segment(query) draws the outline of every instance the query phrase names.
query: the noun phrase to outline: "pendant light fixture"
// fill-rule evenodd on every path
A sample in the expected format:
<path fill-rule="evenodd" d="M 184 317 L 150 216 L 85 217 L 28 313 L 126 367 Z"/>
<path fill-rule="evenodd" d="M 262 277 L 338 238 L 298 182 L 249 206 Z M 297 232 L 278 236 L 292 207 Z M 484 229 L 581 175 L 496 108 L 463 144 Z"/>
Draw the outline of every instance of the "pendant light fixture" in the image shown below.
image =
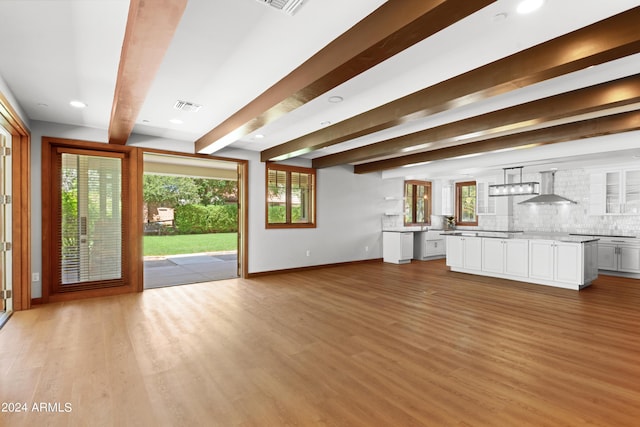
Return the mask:
<path fill-rule="evenodd" d="M 489 188 L 489 197 L 524 195 L 538 195 L 540 192 L 540 182 L 522 182 L 522 171 L 523 167 L 519 165 L 519 167 L 503 168 L 504 184 L 490 185 Z M 520 179 L 518 183 L 507 183 L 507 170 L 514 170 L 519 168 L 520 174 Z"/>

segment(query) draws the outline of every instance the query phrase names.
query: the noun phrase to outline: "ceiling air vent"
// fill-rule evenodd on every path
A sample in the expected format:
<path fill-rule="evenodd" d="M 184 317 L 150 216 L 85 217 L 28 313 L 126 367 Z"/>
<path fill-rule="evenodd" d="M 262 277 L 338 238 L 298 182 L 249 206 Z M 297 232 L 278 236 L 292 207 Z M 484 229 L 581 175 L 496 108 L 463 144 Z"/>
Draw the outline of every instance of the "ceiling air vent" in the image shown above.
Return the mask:
<path fill-rule="evenodd" d="M 188 112 L 197 112 L 201 109 L 202 105 L 195 104 L 190 102 L 179 100 L 174 104 L 174 109 L 181 111 Z"/>
<path fill-rule="evenodd" d="M 270 6 L 282 11 L 289 15 L 293 15 L 296 11 L 302 4 L 304 0 L 257 0 L 258 2 L 270 5 Z"/>

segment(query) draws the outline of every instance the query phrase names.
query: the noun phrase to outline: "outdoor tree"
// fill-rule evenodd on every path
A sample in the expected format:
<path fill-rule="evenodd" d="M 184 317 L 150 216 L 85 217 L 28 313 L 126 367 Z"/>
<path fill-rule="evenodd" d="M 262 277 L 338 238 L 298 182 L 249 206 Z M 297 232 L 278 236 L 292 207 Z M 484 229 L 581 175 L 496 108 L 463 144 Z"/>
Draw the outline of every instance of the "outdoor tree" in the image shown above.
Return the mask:
<path fill-rule="evenodd" d="M 197 192 L 200 199 L 200 203 L 206 206 L 209 205 L 219 205 L 231 202 L 237 202 L 238 192 L 237 181 L 214 179 L 195 178 L 193 180 L 197 188 Z"/>
<path fill-rule="evenodd" d="M 192 178 L 162 175 L 144 174 L 143 199 L 147 206 L 149 218 L 150 219 L 156 214 L 158 207 L 165 207 L 174 208 L 178 206 L 190 204 L 196 204 L 200 202 L 198 194 L 197 188 Z"/>

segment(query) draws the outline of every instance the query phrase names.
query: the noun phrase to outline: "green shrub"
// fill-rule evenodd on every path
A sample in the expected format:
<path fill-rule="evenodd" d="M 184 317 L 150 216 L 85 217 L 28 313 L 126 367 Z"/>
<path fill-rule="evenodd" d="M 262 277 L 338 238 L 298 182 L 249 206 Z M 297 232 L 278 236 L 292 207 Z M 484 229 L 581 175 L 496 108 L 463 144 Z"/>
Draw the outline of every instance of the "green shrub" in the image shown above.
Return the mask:
<path fill-rule="evenodd" d="M 285 206 L 278 205 L 268 206 L 268 213 L 269 223 L 275 224 L 286 223 L 286 210 Z M 291 212 L 291 221 L 294 223 L 299 222 L 301 218 L 301 207 L 292 207 Z"/>
<path fill-rule="evenodd" d="M 175 223 L 178 234 L 193 234 L 231 232 L 237 232 L 237 223 L 238 209 L 236 204 L 230 205 L 210 205 L 206 206 L 200 205 L 186 205 L 176 207 L 174 213 Z"/>

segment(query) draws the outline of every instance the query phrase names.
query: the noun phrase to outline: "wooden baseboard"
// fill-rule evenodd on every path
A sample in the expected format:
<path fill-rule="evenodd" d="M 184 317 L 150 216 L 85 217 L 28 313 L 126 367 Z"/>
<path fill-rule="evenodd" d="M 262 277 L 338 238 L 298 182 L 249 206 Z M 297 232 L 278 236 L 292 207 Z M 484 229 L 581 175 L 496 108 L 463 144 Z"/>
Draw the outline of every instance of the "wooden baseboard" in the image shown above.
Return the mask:
<path fill-rule="evenodd" d="M 343 262 L 339 263 L 325 264 L 301 267 L 287 269 L 264 271 L 265 272 L 248 273 L 247 278 L 254 278 L 278 274 L 297 272 L 328 268 L 342 266 L 355 265 L 359 264 L 374 263 L 379 263 L 383 262 L 383 258 L 375 258 L 377 259 L 372 259 L 353 261 Z"/>
<path fill-rule="evenodd" d="M 32 298 L 31 301 L 31 305 L 39 305 L 43 304 L 42 298 Z"/>

